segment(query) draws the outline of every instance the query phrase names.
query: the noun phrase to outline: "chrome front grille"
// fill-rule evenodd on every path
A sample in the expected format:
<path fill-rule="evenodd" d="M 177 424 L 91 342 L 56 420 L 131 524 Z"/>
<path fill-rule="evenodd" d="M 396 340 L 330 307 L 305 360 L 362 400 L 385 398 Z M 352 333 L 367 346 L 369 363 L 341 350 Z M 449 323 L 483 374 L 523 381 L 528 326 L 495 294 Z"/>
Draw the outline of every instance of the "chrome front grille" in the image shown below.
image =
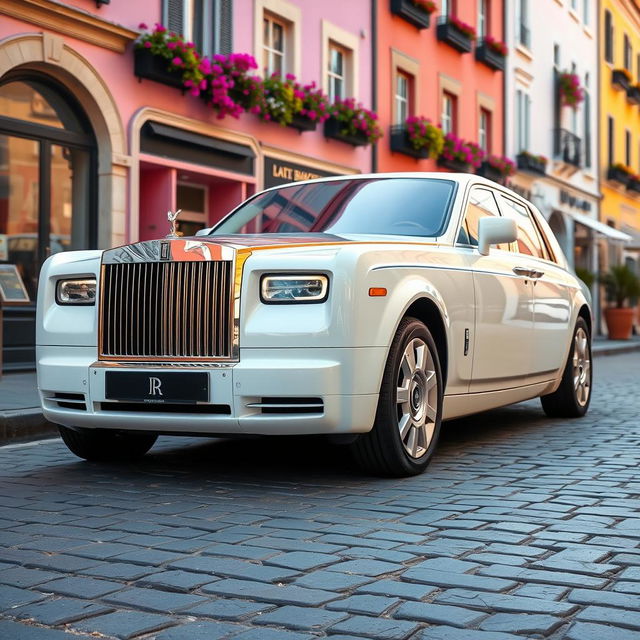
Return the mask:
<path fill-rule="evenodd" d="M 100 317 L 101 337 L 100 356 L 106 359 L 228 359 L 232 357 L 233 331 L 232 313 L 233 295 L 232 261 L 194 261 L 186 262 L 116 263 L 103 265 L 103 272 Z"/>

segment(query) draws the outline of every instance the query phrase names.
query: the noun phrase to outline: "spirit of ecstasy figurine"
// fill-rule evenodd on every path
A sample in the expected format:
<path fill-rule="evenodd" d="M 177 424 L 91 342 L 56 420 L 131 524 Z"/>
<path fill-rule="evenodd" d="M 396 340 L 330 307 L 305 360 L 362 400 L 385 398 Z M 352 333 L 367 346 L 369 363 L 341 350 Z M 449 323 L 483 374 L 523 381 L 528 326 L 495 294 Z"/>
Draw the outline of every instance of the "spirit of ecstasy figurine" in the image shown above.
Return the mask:
<path fill-rule="evenodd" d="M 175 213 L 169 210 L 167 213 L 167 218 L 170 224 L 170 232 L 167 237 L 178 237 L 176 231 L 176 221 L 178 216 L 181 212 L 181 208 L 175 212 Z"/>

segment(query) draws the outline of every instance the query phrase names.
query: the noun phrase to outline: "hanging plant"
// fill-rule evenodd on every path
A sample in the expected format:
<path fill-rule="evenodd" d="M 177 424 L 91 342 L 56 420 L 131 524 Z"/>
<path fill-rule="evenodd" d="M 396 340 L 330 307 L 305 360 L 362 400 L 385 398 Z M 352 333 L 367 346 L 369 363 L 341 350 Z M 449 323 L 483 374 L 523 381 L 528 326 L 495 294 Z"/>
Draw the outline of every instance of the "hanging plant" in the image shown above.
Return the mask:
<path fill-rule="evenodd" d="M 437 9 L 436 3 L 432 0 L 412 0 L 412 2 L 416 7 L 429 14 L 434 13 Z"/>
<path fill-rule="evenodd" d="M 498 39 L 490 35 L 488 35 L 484 38 L 484 42 L 490 50 L 503 57 L 506 57 L 508 54 L 508 48 L 506 44 Z"/>
<path fill-rule="evenodd" d="M 421 116 L 412 116 L 406 119 L 406 129 L 409 141 L 412 147 L 417 151 L 424 149 L 429 153 L 427 157 L 436 158 L 441 155 L 444 144 L 444 134 L 440 128 L 432 124 L 430 120 Z"/>
<path fill-rule="evenodd" d="M 330 116 L 336 120 L 339 124 L 340 132 L 343 136 L 356 136 L 361 135 L 370 143 L 376 142 L 383 134 L 378 122 L 378 117 L 376 113 L 363 107 L 352 98 L 338 99 L 330 108 Z"/>
<path fill-rule="evenodd" d="M 488 155 L 484 162 L 490 167 L 500 174 L 501 177 L 506 178 L 515 174 L 516 170 L 515 162 L 504 156 Z"/>
<path fill-rule="evenodd" d="M 447 161 L 466 164 L 478 168 L 481 164 L 485 155 L 481 148 L 475 143 L 467 142 L 452 133 L 447 133 L 444 138 L 443 150 L 440 157 Z"/>
<path fill-rule="evenodd" d="M 453 26 L 470 40 L 476 40 L 476 32 L 475 28 L 471 25 L 462 21 L 455 16 L 449 16 L 447 20 Z"/>
<path fill-rule="evenodd" d="M 584 99 L 584 91 L 581 87 L 579 78 L 576 73 L 564 72 L 559 75 L 558 80 L 561 104 L 576 109 Z"/>

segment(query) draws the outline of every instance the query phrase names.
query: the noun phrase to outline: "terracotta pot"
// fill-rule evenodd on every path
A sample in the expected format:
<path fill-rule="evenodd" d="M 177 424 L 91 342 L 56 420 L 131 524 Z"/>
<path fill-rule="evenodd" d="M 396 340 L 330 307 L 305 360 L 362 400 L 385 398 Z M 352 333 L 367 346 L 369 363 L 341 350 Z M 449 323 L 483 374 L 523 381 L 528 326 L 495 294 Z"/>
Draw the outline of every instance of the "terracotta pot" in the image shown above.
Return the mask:
<path fill-rule="evenodd" d="M 604 313 L 607 326 L 609 339 L 620 340 L 628 340 L 631 336 L 635 310 L 632 308 L 606 308 Z"/>

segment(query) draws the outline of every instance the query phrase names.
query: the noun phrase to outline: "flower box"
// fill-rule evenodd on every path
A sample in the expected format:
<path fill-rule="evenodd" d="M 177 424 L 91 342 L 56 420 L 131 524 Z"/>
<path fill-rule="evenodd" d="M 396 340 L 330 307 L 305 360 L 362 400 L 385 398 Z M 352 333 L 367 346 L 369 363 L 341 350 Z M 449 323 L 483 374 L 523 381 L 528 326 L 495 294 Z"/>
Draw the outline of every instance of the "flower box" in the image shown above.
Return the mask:
<path fill-rule="evenodd" d="M 627 90 L 627 102 L 636 105 L 640 105 L 640 86 L 636 85 L 631 85 Z"/>
<path fill-rule="evenodd" d="M 437 39 L 448 44 L 461 53 L 469 53 L 472 49 L 472 38 L 466 34 L 452 22 L 447 20 L 437 25 Z"/>
<path fill-rule="evenodd" d="M 627 184 L 627 190 L 640 194 L 640 177 L 636 176 L 630 178 L 628 183 Z"/>
<path fill-rule="evenodd" d="M 476 45 L 475 55 L 476 60 L 497 71 L 504 71 L 505 67 L 505 57 L 492 48 L 487 43 L 483 42 L 477 46 Z"/>
<path fill-rule="evenodd" d="M 608 170 L 607 175 L 607 179 L 610 180 L 615 181 L 626 186 L 629 182 L 631 177 L 627 171 L 622 168 L 614 166 L 610 166 Z"/>
<path fill-rule="evenodd" d="M 615 89 L 621 91 L 625 91 L 625 92 L 629 89 L 631 82 L 627 71 L 622 69 L 616 69 L 612 71 L 612 84 Z"/>
<path fill-rule="evenodd" d="M 429 151 L 427 147 L 423 147 L 416 149 L 411 143 L 407 129 L 403 126 L 395 126 L 391 128 L 390 139 L 390 145 L 391 151 L 396 152 L 419 159 L 425 159 L 429 157 Z"/>
<path fill-rule="evenodd" d="M 411 0 L 391 0 L 391 5 L 390 9 L 392 14 L 400 16 L 405 20 L 419 29 L 424 29 L 430 27 L 430 13 L 425 10 L 416 4 Z"/>
<path fill-rule="evenodd" d="M 471 165 L 465 162 L 453 159 L 448 159 L 440 156 L 437 161 L 438 166 L 449 169 L 454 172 L 469 173 L 471 169 Z"/>
<path fill-rule="evenodd" d="M 327 138 L 334 139 L 355 146 L 365 146 L 369 144 L 369 141 L 366 133 L 362 131 L 358 131 L 354 134 L 342 134 L 340 130 L 344 128 L 344 124 L 334 117 L 329 117 L 324 124 L 324 136 Z"/>
<path fill-rule="evenodd" d="M 546 163 L 544 162 L 538 157 L 528 153 L 521 153 L 516 156 L 517 165 L 518 169 L 542 175 L 546 175 Z"/>
<path fill-rule="evenodd" d="M 287 126 L 295 129 L 301 132 L 306 131 L 314 131 L 317 126 L 317 122 L 309 118 L 305 115 L 297 113 L 293 115 L 292 120 Z"/>
<path fill-rule="evenodd" d="M 475 174 L 501 184 L 505 182 L 505 176 L 496 168 L 492 166 L 487 162 L 485 161 L 476 169 Z"/>
<path fill-rule="evenodd" d="M 170 69 L 170 61 L 162 56 L 156 55 L 145 49 L 134 49 L 134 73 L 137 77 L 152 80 L 175 88 L 184 89 L 183 80 L 182 81 L 183 71 L 176 69 Z"/>

